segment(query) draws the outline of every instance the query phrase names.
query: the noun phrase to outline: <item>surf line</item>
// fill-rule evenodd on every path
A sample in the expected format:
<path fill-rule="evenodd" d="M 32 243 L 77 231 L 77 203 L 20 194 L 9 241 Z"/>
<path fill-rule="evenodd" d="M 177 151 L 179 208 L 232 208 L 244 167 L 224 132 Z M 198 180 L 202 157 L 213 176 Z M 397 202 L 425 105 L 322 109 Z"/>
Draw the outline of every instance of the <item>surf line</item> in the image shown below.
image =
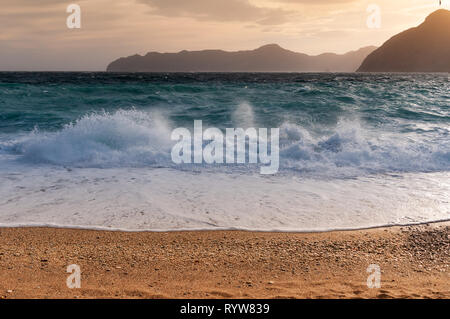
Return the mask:
<path fill-rule="evenodd" d="M 171 141 L 178 141 L 172 148 L 171 154 L 172 160 L 175 164 L 190 163 L 201 164 L 204 162 L 208 164 L 245 164 L 248 159 L 248 163 L 253 164 L 261 163 L 260 174 L 277 174 L 279 166 L 279 128 L 270 128 L 270 144 L 268 140 L 268 128 L 248 128 L 245 130 L 242 128 L 226 128 L 225 136 L 220 129 L 212 127 L 203 130 L 203 125 L 202 120 L 194 120 L 194 128 L 193 137 L 189 129 L 181 127 L 173 130 L 171 136 Z M 246 151 L 248 146 L 248 155 Z M 224 149 L 225 151 L 225 160 L 224 157 Z"/>

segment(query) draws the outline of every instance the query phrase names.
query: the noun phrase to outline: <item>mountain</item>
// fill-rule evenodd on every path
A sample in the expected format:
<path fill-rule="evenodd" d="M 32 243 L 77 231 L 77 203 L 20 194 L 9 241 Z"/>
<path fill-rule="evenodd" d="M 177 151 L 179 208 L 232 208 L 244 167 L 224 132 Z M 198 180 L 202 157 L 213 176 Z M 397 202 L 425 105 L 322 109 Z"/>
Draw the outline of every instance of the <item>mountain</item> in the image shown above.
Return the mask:
<path fill-rule="evenodd" d="M 450 11 L 441 9 L 429 15 L 423 23 L 417 27 L 409 29 L 393 37 L 386 42 L 379 48 L 371 53 L 364 61 L 357 72 L 450 72 Z"/>
<path fill-rule="evenodd" d="M 340 55 L 332 53 L 326 53 L 316 56 L 312 56 L 287 50 L 276 44 L 269 44 L 254 50 L 231 52 L 219 50 L 187 51 L 186 50 L 176 53 L 167 53 L 149 52 L 145 56 L 137 55 L 117 59 L 108 65 L 107 71 L 114 72 L 354 72 L 368 54 L 372 52 L 377 47 L 367 47 Z"/>

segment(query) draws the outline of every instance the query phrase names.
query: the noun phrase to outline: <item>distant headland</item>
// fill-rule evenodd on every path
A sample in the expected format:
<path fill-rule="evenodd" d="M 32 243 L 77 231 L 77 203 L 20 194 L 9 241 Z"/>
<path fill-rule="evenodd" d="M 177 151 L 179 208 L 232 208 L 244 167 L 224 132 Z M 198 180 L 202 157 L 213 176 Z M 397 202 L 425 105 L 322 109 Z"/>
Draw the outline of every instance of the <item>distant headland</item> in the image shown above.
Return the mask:
<path fill-rule="evenodd" d="M 442 9 L 436 11 L 429 15 L 423 23 L 417 27 L 409 29 L 396 35 L 387 41 L 379 48 L 371 53 L 364 61 L 358 70 L 360 72 L 450 72 L 450 11 Z"/>
<path fill-rule="evenodd" d="M 119 58 L 108 65 L 107 71 L 112 72 L 355 72 L 450 72 L 450 11 L 441 9 L 429 15 L 422 24 L 417 27 L 409 29 L 392 37 L 380 47 L 370 46 L 343 54 L 327 53 L 313 56 L 288 50 L 283 48 L 276 44 L 268 44 L 254 50 L 250 50 L 231 52 L 221 50 L 183 51 L 176 53 L 168 53 L 150 52 L 143 56 L 137 54 L 132 56 Z"/>
<path fill-rule="evenodd" d="M 167 53 L 149 52 L 145 56 L 137 55 L 117 59 L 108 65 L 107 71 L 114 72 L 353 72 L 360 66 L 362 62 L 376 47 L 372 46 L 362 48 L 356 51 L 352 51 L 345 54 L 324 53 L 316 56 L 312 56 L 287 50 L 276 44 L 268 44 L 254 50 L 231 52 L 220 50 L 184 51 L 176 53 Z"/>

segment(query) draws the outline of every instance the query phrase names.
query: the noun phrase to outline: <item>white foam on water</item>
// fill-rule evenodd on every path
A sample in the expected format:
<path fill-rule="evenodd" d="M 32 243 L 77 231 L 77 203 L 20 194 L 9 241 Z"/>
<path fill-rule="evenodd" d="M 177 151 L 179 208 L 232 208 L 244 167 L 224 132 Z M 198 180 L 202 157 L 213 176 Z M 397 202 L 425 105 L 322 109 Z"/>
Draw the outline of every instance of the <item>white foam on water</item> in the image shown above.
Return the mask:
<path fill-rule="evenodd" d="M 252 105 L 248 102 L 245 101 L 238 104 L 237 107 L 232 114 L 232 119 L 235 126 L 238 127 L 246 129 L 252 127 L 256 127 L 255 122 L 255 118 Z"/>
<path fill-rule="evenodd" d="M 343 121 L 320 135 L 294 124 L 284 123 L 280 130 L 280 172 L 273 176 L 261 176 L 251 167 L 235 165 L 175 165 L 170 159 L 172 124 L 159 114 L 133 110 L 113 112 L 87 115 L 55 132 L 42 132 L 38 130 L 21 136 L 2 136 L 0 142 L 0 226 L 51 226 L 133 230 L 153 230 L 236 229 L 271 231 L 322 231 L 336 229 L 350 229 L 427 222 L 450 219 L 450 141 L 444 137 L 450 132 L 449 127 L 442 127 L 438 136 L 399 134 L 395 132 L 367 130 L 357 121 Z M 242 102 L 234 113 L 234 121 L 244 127 L 255 124 L 251 105 Z"/>
<path fill-rule="evenodd" d="M 42 132 L 36 129 L 32 132 L 9 143 L 3 143 L 3 150 L 20 156 L 22 161 L 32 164 L 44 164 L 69 165 L 81 167 L 141 166 L 150 165 L 161 162 L 168 162 L 172 143 L 170 139 L 171 130 L 166 118 L 155 112 L 150 113 L 133 110 L 120 110 L 114 113 L 95 113 L 84 116 L 75 122 L 67 124 L 60 130 L 56 132 Z"/>
<path fill-rule="evenodd" d="M 173 165 L 170 154 L 174 142 L 170 138 L 173 127 L 167 119 L 159 114 L 133 110 L 121 110 L 114 113 L 98 113 L 87 115 L 55 132 L 43 132 L 36 130 L 28 135 L 0 140 L 0 162 L 6 158 L 14 156 L 23 163 L 33 165 L 47 164 L 91 168 L 134 167 L 166 167 L 191 170 L 190 165 Z M 312 176 L 345 177 L 396 171 L 404 172 L 450 171 L 450 141 L 447 137 L 450 132 L 450 126 L 443 126 L 438 138 L 413 134 L 401 134 L 384 130 L 368 130 L 356 120 L 351 121 L 343 120 L 334 127 L 325 128 L 324 132 L 319 135 L 295 124 L 285 122 L 280 129 L 280 169 L 298 171 Z M 236 127 L 245 127 L 255 126 L 252 107 L 247 103 L 240 103 L 233 115 Z M 235 166 L 213 165 L 217 172 L 235 170 Z M 203 129 L 209 127 L 204 122 Z"/>
<path fill-rule="evenodd" d="M 339 229 L 354 229 L 390 225 L 411 224 L 450 219 L 450 173 L 422 173 L 369 176 L 351 179 L 308 179 L 292 176 L 281 176 L 241 175 L 212 172 L 188 172 L 170 169 L 116 168 L 103 169 L 91 168 L 31 168 L 0 173 L 0 226 L 49 226 L 138 231 L 210 230 L 233 229 L 268 231 L 323 231 Z"/>

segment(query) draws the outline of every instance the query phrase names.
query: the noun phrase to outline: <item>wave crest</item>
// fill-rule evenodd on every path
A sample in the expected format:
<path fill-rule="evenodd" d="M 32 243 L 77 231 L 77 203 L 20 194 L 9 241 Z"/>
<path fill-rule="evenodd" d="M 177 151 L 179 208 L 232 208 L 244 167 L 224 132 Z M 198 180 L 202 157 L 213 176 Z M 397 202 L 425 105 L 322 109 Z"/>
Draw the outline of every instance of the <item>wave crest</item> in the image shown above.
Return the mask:
<path fill-rule="evenodd" d="M 179 166 L 172 163 L 170 156 L 171 149 L 174 144 L 170 139 L 172 127 L 164 117 L 157 113 L 150 113 L 134 110 L 120 110 L 114 113 L 98 113 L 87 115 L 55 132 L 41 132 L 37 130 L 22 138 L 1 147 L 5 151 L 19 156 L 21 160 L 34 163 L 47 163 L 57 165 L 83 167 L 173 167 L 183 169 L 202 166 L 215 169 L 233 169 L 239 165 L 200 165 L 186 164 Z M 358 121 L 343 121 L 334 127 L 321 128 L 322 134 L 291 123 L 284 123 L 280 129 L 280 169 L 286 171 L 294 171 L 324 176 L 346 176 L 366 173 L 450 171 L 450 141 L 444 137 L 431 139 L 423 136 L 402 134 L 393 131 L 364 129 Z"/>
<path fill-rule="evenodd" d="M 22 155 L 25 160 L 37 163 L 47 163 L 61 165 L 71 165 L 85 167 L 125 166 L 146 165 L 158 163 L 162 160 L 167 161 L 170 144 L 170 129 L 164 118 L 155 113 L 151 114 L 134 110 L 120 110 L 112 114 L 104 112 L 87 115 L 73 123 L 65 125 L 62 130 L 54 133 L 42 132 L 36 129 L 22 141 L 13 145 L 13 150 Z"/>
<path fill-rule="evenodd" d="M 371 173 L 380 172 L 438 171 L 450 169 L 450 142 L 444 139 L 436 141 L 410 136 L 402 136 L 398 133 L 390 132 L 369 131 L 362 128 L 359 122 L 355 121 L 351 122 L 342 121 L 328 134 L 315 136 L 304 129 L 295 125 L 289 124 L 283 125 L 281 130 L 280 153 L 282 167 L 304 171 L 312 171 L 329 175 L 351 174 L 365 172 Z"/>

